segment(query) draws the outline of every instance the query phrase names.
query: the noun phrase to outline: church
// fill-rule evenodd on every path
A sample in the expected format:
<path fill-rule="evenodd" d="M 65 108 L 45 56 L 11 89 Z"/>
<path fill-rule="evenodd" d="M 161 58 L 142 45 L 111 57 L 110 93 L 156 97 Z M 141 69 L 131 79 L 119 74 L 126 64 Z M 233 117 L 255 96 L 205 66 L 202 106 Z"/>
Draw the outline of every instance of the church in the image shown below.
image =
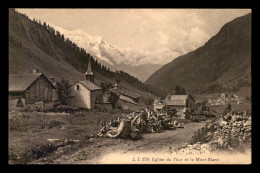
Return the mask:
<path fill-rule="evenodd" d="M 87 72 L 83 75 L 85 75 L 85 80 L 75 82 L 73 85 L 72 83 L 70 97 L 68 101 L 68 104 L 74 106 L 82 108 L 91 109 L 93 109 L 95 105 L 96 98 L 101 95 L 102 95 L 102 88 L 95 84 L 94 81 L 94 75 L 91 69 L 91 63 L 89 60 Z"/>

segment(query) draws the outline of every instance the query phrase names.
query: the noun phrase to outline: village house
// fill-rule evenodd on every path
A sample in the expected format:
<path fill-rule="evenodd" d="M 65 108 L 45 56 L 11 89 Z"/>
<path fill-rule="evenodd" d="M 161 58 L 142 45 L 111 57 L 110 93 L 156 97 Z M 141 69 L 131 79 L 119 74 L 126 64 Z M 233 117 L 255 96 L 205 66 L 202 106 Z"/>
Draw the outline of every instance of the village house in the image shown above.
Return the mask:
<path fill-rule="evenodd" d="M 164 101 L 164 102 L 168 108 L 169 107 L 176 109 L 178 111 L 180 111 L 184 109 L 188 109 L 192 111 L 195 107 L 195 102 L 194 98 L 190 95 L 167 95 L 167 96 Z"/>
<path fill-rule="evenodd" d="M 111 92 L 116 93 L 119 97 L 116 103 L 115 108 L 120 109 L 133 109 L 137 107 L 139 107 L 139 98 L 140 96 L 134 92 L 122 87 L 119 87 L 118 84 L 115 84 L 114 88 L 107 89 Z"/>
<path fill-rule="evenodd" d="M 139 102 L 139 98 L 140 96 L 134 92 L 128 89 L 118 86 L 117 82 L 114 86 L 114 88 L 110 88 L 109 90 L 113 92 L 118 93 L 120 95 L 124 95 L 122 96 L 128 97 L 136 103 L 138 104 Z"/>
<path fill-rule="evenodd" d="M 195 102 L 194 98 L 190 95 L 166 95 L 168 96 L 164 99 L 164 103 L 166 104 L 166 107 L 173 108 L 177 110 L 177 111 L 180 115 L 181 116 L 185 115 L 186 116 L 190 116 L 187 114 L 193 113 L 195 108 Z"/>
<path fill-rule="evenodd" d="M 100 97 L 97 101 L 97 107 L 101 108 L 110 109 L 123 109 L 125 110 L 134 109 L 138 107 L 139 107 L 139 95 L 127 89 L 120 87 L 118 87 L 118 84 L 115 84 L 114 88 L 110 88 L 103 93 L 101 99 Z M 113 99 L 113 94 L 119 98 L 113 103 L 110 102 L 114 99 L 114 97 Z M 112 96 L 112 100 L 111 101 L 111 96 Z"/>
<path fill-rule="evenodd" d="M 118 101 L 116 103 L 116 108 L 119 109 L 125 109 L 123 110 L 128 109 L 133 109 L 138 107 L 140 105 L 136 102 L 130 97 L 124 95 L 120 95 Z"/>
<path fill-rule="evenodd" d="M 57 91 L 55 86 L 52 83 L 43 73 L 39 73 L 37 69 L 33 69 L 33 73 L 23 74 L 10 74 L 9 77 L 9 101 L 12 100 L 16 105 L 17 106 L 26 108 L 24 109 L 35 110 L 42 110 L 52 108 L 55 103 L 56 100 L 58 99 L 56 95 Z"/>
<path fill-rule="evenodd" d="M 89 60 L 87 72 L 84 74 L 86 79 L 87 80 L 79 81 L 78 81 L 73 84 L 72 83 L 70 97 L 68 100 L 68 104 L 72 106 L 81 107 L 79 108 L 93 109 L 95 106 L 96 98 L 102 94 L 102 88 L 95 84 L 94 81 L 94 75 L 91 69 L 91 64 Z"/>

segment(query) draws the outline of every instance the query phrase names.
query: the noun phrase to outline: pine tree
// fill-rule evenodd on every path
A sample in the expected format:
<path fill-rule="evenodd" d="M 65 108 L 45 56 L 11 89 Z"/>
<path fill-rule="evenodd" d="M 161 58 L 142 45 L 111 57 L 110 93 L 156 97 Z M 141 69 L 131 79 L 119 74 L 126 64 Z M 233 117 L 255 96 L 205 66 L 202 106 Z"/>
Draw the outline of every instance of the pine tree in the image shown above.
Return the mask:
<path fill-rule="evenodd" d="M 71 93 L 69 82 L 68 80 L 64 80 L 62 77 L 61 82 L 62 83 L 57 82 L 57 87 L 59 100 L 60 100 L 62 104 L 67 105 L 67 102 L 69 97 L 70 91 Z"/>
<path fill-rule="evenodd" d="M 176 85 L 174 90 L 173 93 L 176 94 L 187 94 L 187 93 L 185 89 L 177 85 Z"/>
<path fill-rule="evenodd" d="M 59 37 L 61 37 L 60 32 L 58 31 L 56 31 L 56 35 Z"/>

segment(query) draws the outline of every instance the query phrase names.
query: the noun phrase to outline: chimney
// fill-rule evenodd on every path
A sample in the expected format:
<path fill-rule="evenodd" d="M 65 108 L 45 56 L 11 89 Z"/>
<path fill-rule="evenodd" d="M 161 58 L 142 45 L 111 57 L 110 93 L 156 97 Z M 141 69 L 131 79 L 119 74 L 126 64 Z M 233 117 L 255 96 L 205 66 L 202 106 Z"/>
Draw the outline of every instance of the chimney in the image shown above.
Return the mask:
<path fill-rule="evenodd" d="M 33 73 L 38 73 L 38 69 L 33 69 Z"/>
<path fill-rule="evenodd" d="M 51 82 L 54 82 L 54 77 L 52 75 L 50 78 Z"/>

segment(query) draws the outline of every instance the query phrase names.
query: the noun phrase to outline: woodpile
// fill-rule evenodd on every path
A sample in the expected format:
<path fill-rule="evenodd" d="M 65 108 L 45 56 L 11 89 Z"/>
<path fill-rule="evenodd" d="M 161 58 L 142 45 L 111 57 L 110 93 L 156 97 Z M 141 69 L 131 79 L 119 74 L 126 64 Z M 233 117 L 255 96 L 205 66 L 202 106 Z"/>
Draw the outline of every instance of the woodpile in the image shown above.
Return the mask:
<path fill-rule="evenodd" d="M 163 131 L 164 130 L 170 130 L 178 128 L 184 128 L 182 124 L 178 123 L 176 120 L 174 121 L 169 117 L 165 114 L 159 114 L 152 112 L 154 111 L 146 110 L 138 110 L 129 114 L 124 114 L 119 118 L 115 120 L 111 120 L 109 124 L 106 126 L 104 125 L 98 134 L 99 137 L 106 136 L 104 137 L 119 138 L 131 138 L 133 139 L 140 138 L 142 133 L 158 133 Z"/>

